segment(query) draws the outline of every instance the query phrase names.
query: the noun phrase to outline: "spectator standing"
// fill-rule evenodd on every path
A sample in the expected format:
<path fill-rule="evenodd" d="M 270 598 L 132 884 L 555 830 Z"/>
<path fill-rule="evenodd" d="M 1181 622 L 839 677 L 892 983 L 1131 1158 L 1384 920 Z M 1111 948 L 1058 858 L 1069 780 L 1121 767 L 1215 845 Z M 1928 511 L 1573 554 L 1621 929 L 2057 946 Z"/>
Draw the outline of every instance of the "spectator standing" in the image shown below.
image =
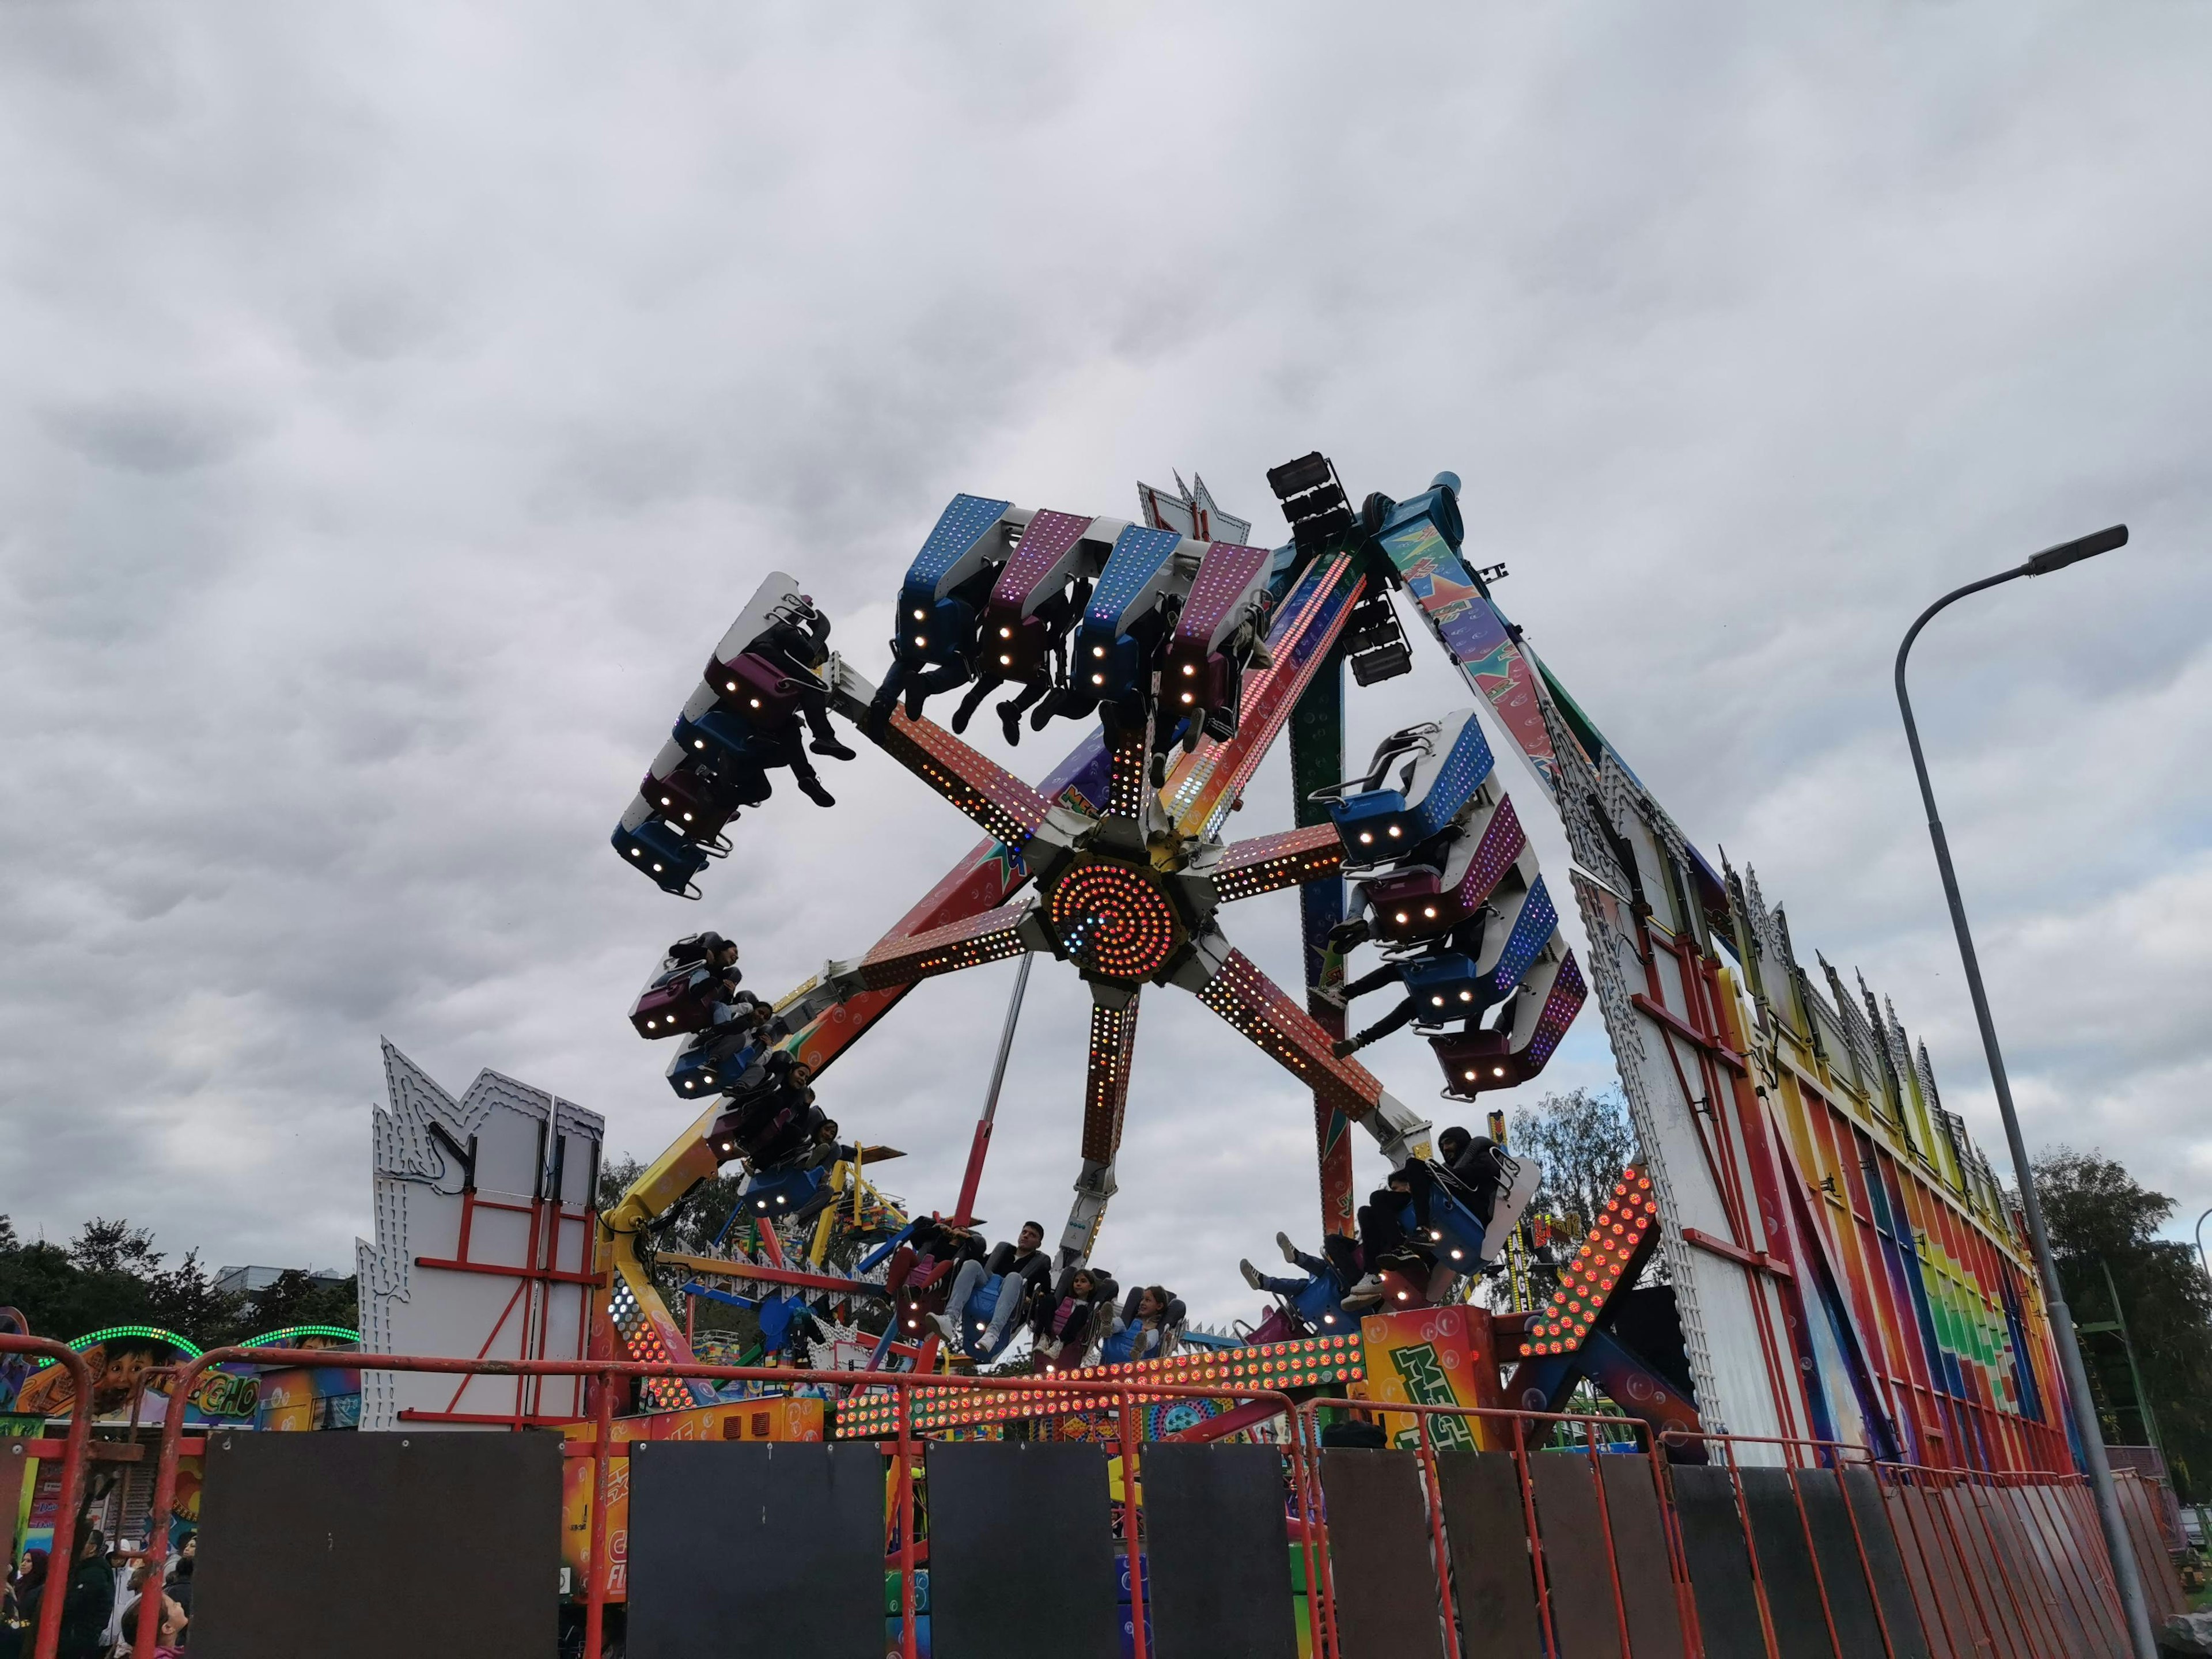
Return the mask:
<path fill-rule="evenodd" d="M 106 1559 L 106 1540 L 98 1528 L 86 1528 L 72 1567 L 60 1587 L 64 1598 L 57 1659 L 99 1659 L 108 1649 L 105 1638 L 115 1616 L 116 1585 L 114 1574 Z"/>

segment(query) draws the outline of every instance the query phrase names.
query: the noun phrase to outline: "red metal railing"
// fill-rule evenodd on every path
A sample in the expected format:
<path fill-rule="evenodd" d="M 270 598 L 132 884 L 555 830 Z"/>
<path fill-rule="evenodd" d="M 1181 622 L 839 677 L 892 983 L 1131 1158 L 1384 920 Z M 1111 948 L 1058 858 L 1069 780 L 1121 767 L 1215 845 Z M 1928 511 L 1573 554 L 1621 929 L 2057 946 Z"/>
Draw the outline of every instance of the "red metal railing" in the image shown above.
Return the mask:
<path fill-rule="evenodd" d="M 147 1558 L 157 1576 L 166 1558 L 187 1401 L 201 1372 L 235 1359 L 289 1367 L 541 1376 L 583 1376 L 595 1380 L 591 1535 L 586 1603 L 585 1659 L 600 1659 L 604 1637 L 610 1529 L 606 1522 L 609 1461 L 629 1451 L 612 1443 L 612 1403 L 617 1382 L 646 1377 L 694 1377 L 710 1382 L 763 1382 L 789 1387 L 796 1375 L 787 1369 L 601 1361 L 525 1361 L 376 1354 L 311 1350 L 219 1348 L 180 1366 L 162 1429 Z M 1059 1376 L 992 1377 L 853 1371 L 831 1374 L 840 1387 L 890 1389 L 895 1394 L 897 1433 L 890 1442 L 896 1463 L 895 1500 L 901 1520 L 902 1648 L 905 1659 L 916 1659 L 918 1644 L 915 1604 L 915 1525 L 912 1396 L 916 1390 L 978 1391 L 1040 1395 L 1061 1404 L 1085 1400 L 1117 1413 L 1116 1445 L 1122 1460 L 1125 1534 L 1131 1582 L 1133 1659 L 1147 1659 L 1139 1506 L 1136 1499 L 1139 1455 L 1133 1404 L 1142 1399 L 1229 1398 L 1274 1403 L 1293 1423 L 1290 1457 L 1310 1588 L 1316 1571 L 1312 1481 L 1291 1400 L 1278 1390 L 1222 1384 L 1169 1384 L 1134 1379 L 1079 1382 Z M 143 1621 L 133 1644 L 134 1659 L 152 1659 L 158 1632 L 153 1621 Z M 1317 1630 L 1326 1613 L 1309 1594 L 1309 1618 Z"/>
<path fill-rule="evenodd" d="M 1504 1448 L 1514 1457 L 1537 1613 L 1547 1651 L 1560 1647 L 1529 1455 L 1562 1435 L 1589 1460 L 1615 1624 L 1623 1652 L 1637 1650 L 1601 1459 L 1618 1437 L 1628 1437 L 1651 1468 L 1682 1653 L 1694 1659 L 1705 1650 L 1666 1454 L 1692 1437 L 1729 1470 L 1767 1654 L 1780 1651 L 1741 1474 L 1753 1462 L 1787 1471 L 1832 1650 L 1844 1651 L 1826 1574 L 1798 1477 L 1806 1468 L 1872 1469 L 1898 1546 L 1923 1564 L 1905 1576 L 1922 1625 L 1953 1651 L 2029 1659 L 2068 1652 L 2062 1622 L 2044 1595 L 2054 1589 L 2078 1614 L 2120 1629 L 2118 1598 L 2094 1550 L 2073 1550 L 2052 1584 L 2020 1583 L 2008 1564 L 2031 1569 L 2034 1540 L 2094 1535 L 2078 1482 L 1874 1463 L 1864 1448 L 1838 1442 L 1716 1434 L 1657 1437 L 1638 1419 L 1339 1398 L 1293 1401 L 1278 1389 L 1210 1382 L 843 1372 L 826 1375 L 842 1387 L 890 1390 L 896 1430 L 878 1443 L 896 1461 L 893 1499 L 899 1534 L 901 1653 L 915 1659 L 918 1650 L 915 1394 L 925 1390 L 1035 1396 L 1037 1414 L 1070 1409 L 1113 1411 L 1124 1480 L 1122 1511 L 1134 1659 L 1148 1659 L 1144 1528 L 1138 1495 L 1143 1441 L 1135 1408 L 1147 1400 L 1219 1397 L 1270 1406 L 1286 1420 L 1285 1458 L 1305 1577 L 1310 1652 L 1317 1659 L 1342 1659 L 1321 1458 L 1322 1410 L 1411 1418 L 1431 1533 L 1447 1659 L 1464 1659 L 1432 1421 L 1440 1416 L 1476 1420 L 1478 1443 Z M 604 1644 L 611 1551 L 610 1462 L 631 1449 L 612 1440 L 616 1385 L 647 1376 L 792 1384 L 788 1369 L 617 1361 L 521 1361 L 263 1348 L 215 1350 L 177 1368 L 161 1434 L 146 1559 L 158 1577 L 167 1553 L 187 1404 L 202 1371 L 239 1359 L 285 1366 L 593 1379 L 593 1443 L 568 1450 L 592 1462 L 584 1653 L 598 1659 Z M 62 1506 L 54 1536 L 54 1570 L 64 1584 L 88 1447 L 88 1413 L 76 1414 L 65 1443 L 27 1442 L 36 1455 L 63 1455 Z M 1888 1655 L 1908 1650 L 1891 1627 L 1857 1510 L 1846 1488 L 1842 1495 L 1869 1600 Z M 86 1362 L 58 1342 L 0 1337 L 0 1351 L 40 1352 L 70 1366 L 82 1402 L 94 1385 Z M 51 1589 L 43 1604 L 32 1659 L 53 1659 L 64 1594 Z M 1965 1501 L 1906 1507 L 1894 1495 L 1908 1488 L 1969 1492 Z M 1981 1493 L 2015 1486 L 2032 1489 L 2027 1498 L 2006 1500 L 2005 1525 Z M 134 1634 L 134 1659 L 150 1659 L 159 1632 L 144 1620 Z M 1966 1606 L 1949 1605 L 1921 1588 L 1950 1589 L 1963 1577 Z M 2031 1538 L 2018 1535 L 2024 1513 L 2049 1526 Z M 1929 1570 L 1929 1548 L 1948 1553 L 1942 1572 Z"/>
<path fill-rule="evenodd" d="M 89 1440 L 94 1380 L 87 1360 L 65 1344 L 50 1339 L 0 1334 L 0 1352 L 32 1353 L 64 1364 L 71 1372 L 75 1404 L 65 1439 L 59 1443 L 46 1439 L 13 1442 L 11 1448 L 19 1456 L 46 1458 L 59 1451 L 62 1460 L 57 1514 L 51 1542 L 46 1583 L 31 1650 L 32 1659 L 55 1659 L 69 1578 L 75 1565 L 76 1528 Z"/>

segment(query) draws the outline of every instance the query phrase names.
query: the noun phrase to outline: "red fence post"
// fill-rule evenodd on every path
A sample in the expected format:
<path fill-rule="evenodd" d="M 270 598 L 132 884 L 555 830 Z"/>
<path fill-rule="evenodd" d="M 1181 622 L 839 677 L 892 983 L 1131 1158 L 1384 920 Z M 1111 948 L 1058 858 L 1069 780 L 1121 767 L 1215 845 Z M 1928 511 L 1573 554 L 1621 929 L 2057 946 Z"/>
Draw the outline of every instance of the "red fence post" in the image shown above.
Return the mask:
<path fill-rule="evenodd" d="M 1449 1551 L 1442 1512 L 1441 1481 L 1436 1467 L 1427 1413 L 1416 1414 L 1417 1442 L 1425 1497 L 1428 1502 L 1436 1569 L 1448 1659 L 1462 1659 L 1462 1647 L 1457 1630 L 1455 1602 L 1453 1593 Z"/>
<path fill-rule="evenodd" d="M 1122 1470 L 1125 1555 L 1130 1577 L 1133 1659 L 1148 1659 L 1148 1644 L 1146 1639 L 1138 1486 L 1137 1440 L 1129 1395 L 1126 1393 L 1117 1397 L 1118 1428 Z"/>
<path fill-rule="evenodd" d="M 74 1564 L 76 1514 L 82 1493 L 84 1465 L 88 1443 L 94 1380 L 87 1360 L 64 1342 L 27 1335 L 0 1334 L 0 1352 L 39 1354 L 64 1365 L 70 1373 L 74 1392 L 70 1425 L 64 1443 L 58 1510 L 48 1562 L 47 1591 L 43 1595 L 32 1649 L 33 1659 L 55 1659 L 66 1583 Z"/>
<path fill-rule="evenodd" d="M 601 1659 L 605 1609 L 611 1552 L 609 1534 L 607 1490 L 611 1460 L 612 1403 L 616 1378 L 611 1371 L 599 1373 L 594 1407 L 594 1440 L 592 1461 L 592 1486 L 590 1507 L 590 1542 L 587 1568 L 585 1659 Z"/>
<path fill-rule="evenodd" d="M 912 1406 L 911 1382 L 894 1384 L 897 1468 L 895 1487 L 900 1529 L 902 1646 L 903 1659 L 918 1659 L 918 1630 L 916 1621 L 915 1548 L 919 1508 L 914 1486 L 911 1430 Z"/>

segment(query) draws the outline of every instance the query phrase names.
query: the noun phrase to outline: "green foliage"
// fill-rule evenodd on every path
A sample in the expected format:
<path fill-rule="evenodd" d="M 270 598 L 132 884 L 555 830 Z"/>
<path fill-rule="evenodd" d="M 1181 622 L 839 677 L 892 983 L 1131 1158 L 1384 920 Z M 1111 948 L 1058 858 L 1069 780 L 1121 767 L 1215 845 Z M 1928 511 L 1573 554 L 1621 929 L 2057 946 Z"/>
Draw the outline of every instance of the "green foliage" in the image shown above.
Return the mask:
<path fill-rule="evenodd" d="M 1562 1235 L 1556 1247 L 1563 1261 L 1573 1254 L 1592 1220 L 1610 1199 L 1623 1170 L 1640 1155 L 1623 1097 L 1617 1090 L 1575 1089 L 1544 1096 L 1534 1107 L 1516 1109 L 1509 1127 L 1509 1149 L 1515 1157 L 1536 1159 L 1542 1174 L 1529 1213 L 1553 1218 Z M 1539 1306 L 1559 1287 L 1557 1270 L 1532 1265 L 1527 1280 L 1532 1300 Z M 1645 1271 L 1645 1282 L 1661 1282 L 1664 1277 L 1656 1257 Z"/>
<path fill-rule="evenodd" d="M 98 1217 L 86 1223 L 67 1247 L 39 1241 L 25 1244 L 7 1217 L 0 1216 L 0 1304 L 21 1310 L 34 1333 L 67 1340 L 106 1327 L 142 1322 L 173 1331 L 204 1348 L 223 1346 L 287 1325 L 319 1323 L 353 1327 L 359 1315 L 356 1282 L 317 1283 L 302 1272 L 289 1269 L 267 1288 L 240 1297 L 219 1292 L 193 1250 L 171 1268 L 148 1230 Z"/>
<path fill-rule="evenodd" d="M 2185 1501 L 2200 1501 L 2212 1492 L 2212 1289 L 2191 1245 L 2154 1237 L 2176 1208 L 2172 1198 L 2145 1188 L 2123 1166 L 2093 1149 L 2086 1153 L 2062 1146 L 2046 1150 L 2035 1164 L 2035 1178 L 2064 1293 L 2081 1336 L 2084 1357 L 2108 1442 L 2140 1444 L 2154 1433 Z M 2135 1353 L 2132 1369 L 2118 1332 L 2085 1328 L 2123 1323 Z M 2139 1371 L 2148 1422 L 2139 1407 L 2135 1376 Z"/>
<path fill-rule="evenodd" d="M 1535 1107 L 1516 1109 L 1510 1123 L 1509 1146 L 1514 1156 L 1537 1159 L 1543 1173 L 1531 1212 L 1571 1218 L 1571 1231 L 1578 1235 L 1608 1200 L 1624 1170 L 1638 1154 L 1624 1100 L 1618 1091 L 1578 1088 L 1543 1097 Z"/>

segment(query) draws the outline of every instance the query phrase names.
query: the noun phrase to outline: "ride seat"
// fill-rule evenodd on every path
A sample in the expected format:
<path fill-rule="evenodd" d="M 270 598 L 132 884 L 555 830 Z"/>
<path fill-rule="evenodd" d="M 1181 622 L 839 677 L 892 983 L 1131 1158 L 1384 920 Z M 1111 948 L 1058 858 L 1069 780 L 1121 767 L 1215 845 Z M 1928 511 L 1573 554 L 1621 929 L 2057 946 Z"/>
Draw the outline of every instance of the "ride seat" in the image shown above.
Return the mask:
<path fill-rule="evenodd" d="M 761 729 L 779 731 L 787 728 L 799 714 L 802 683 L 763 657 L 747 651 L 728 663 L 710 659 L 706 674 L 708 686 L 715 692 L 720 706 Z"/>
<path fill-rule="evenodd" d="M 637 866 L 664 891 L 687 896 L 697 896 L 691 882 L 708 860 L 708 853 L 690 842 L 681 832 L 655 815 L 652 803 L 641 794 L 624 814 L 610 842 L 624 860 Z"/>

